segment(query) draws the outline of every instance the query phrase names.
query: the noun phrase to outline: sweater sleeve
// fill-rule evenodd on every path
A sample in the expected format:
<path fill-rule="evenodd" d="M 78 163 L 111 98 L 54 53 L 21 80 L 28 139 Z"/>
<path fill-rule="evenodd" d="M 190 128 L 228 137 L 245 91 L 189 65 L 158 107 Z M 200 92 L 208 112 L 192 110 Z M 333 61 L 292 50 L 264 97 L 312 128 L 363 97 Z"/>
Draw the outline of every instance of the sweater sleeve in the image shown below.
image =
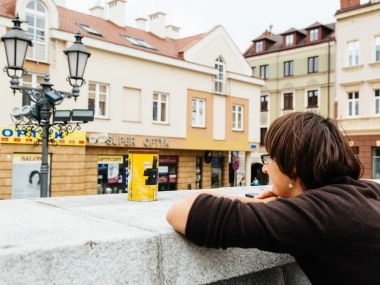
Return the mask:
<path fill-rule="evenodd" d="M 239 200 L 233 200 L 223 197 L 217 197 L 207 194 L 201 194 L 196 199 L 190 210 L 185 233 L 186 237 L 197 245 L 215 248 L 241 247 L 242 248 L 258 248 L 264 250 L 276 252 L 301 253 L 320 251 L 320 240 L 326 241 L 326 236 L 320 237 L 329 231 L 330 223 L 323 218 L 323 210 L 315 212 L 306 207 L 302 207 L 302 201 L 295 201 L 296 198 L 290 199 L 284 199 L 280 198 L 275 201 L 267 203 L 244 203 Z"/>

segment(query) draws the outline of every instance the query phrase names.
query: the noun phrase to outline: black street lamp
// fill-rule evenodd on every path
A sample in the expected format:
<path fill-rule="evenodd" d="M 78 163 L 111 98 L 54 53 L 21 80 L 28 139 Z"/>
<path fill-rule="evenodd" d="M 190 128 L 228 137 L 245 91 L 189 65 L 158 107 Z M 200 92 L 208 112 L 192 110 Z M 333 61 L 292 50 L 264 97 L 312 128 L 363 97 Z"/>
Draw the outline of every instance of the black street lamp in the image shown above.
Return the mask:
<path fill-rule="evenodd" d="M 12 109 L 11 118 L 16 125 L 16 129 L 21 125 L 24 135 L 31 137 L 37 132 L 42 138 L 35 141 L 36 146 L 42 141 L 41 187 L 41 197 L 48 197 L 48 176 L 49 172 L 48 155 L 49 136 L 52 127 L 64 135 L 72 134 L 76 130 L 80 130 L 80 123 L 86 123 L 94 120 L 94 110 L 72 110 L 66 111 L 56 110 L 56 105 L 61 104 L 64 99 L 74 97 L 75 101 L 79 95 L 79 88 L 86 83 L 83 76 L 87 61 L 91 54 L 81 42 L 82 37 L 79 31 L 75 36 L 76 40 L 74 44 L 64 52 L 68 58 L 70 74 L 67 79 L 73 88 L 71 93 L 53 90 L 48 73 L 44 76 L 44 82 L 40 84 L 42 88 L 34 88 L 19 86 L 19 80 L 27 73 L 23 66 L 24 66 L 25 59 L 28 46 L 32 46 L 32 41 L 21 28 L 21 22 L 17 14 L 14 20 L 13 18 L 14 27 L 1 38 L 5 46 L 7 61 L 8 65 L 4 69 L 8 76 L 11 77 L 10 86 L 14 93 L 17 91 L 29 97 L 30 101 L 34 103 L 32 106 L 16 107 Z M 49 140 L 54 144 L 57 144 L 56 139 Z M 53 120 L 50 119 L 53 113 Z"/>

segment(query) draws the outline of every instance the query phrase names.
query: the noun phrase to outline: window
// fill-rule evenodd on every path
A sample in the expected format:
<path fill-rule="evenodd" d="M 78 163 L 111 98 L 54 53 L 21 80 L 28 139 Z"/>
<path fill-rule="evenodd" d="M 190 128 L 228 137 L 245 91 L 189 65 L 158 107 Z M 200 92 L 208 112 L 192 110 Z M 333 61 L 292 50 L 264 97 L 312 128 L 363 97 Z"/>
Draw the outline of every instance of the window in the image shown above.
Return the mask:
<path fill-rule="evenodd" d="M 96 30 L 87 25 L 83 24 L 78 24 L 78 25 L 89 33 L 93 35 L 100 36 L 102 36 L 102 34 Z"/>
<path fill-rule="evenodd" d="M 287 110 L 292 110 L 293 108 L 293 93 L 284 93 L 284 108 L 282 109 Z"/>
<path fill-rule="evenodd" d="M 262 52 L 263 50 L 263 42 L 261 41 L 257 42 L 255 44 L 256 53 Z"/>
<path fill-rule="evenodd" d="M 308 102 L 307 107 L 310 108 L 314 108 L 318 107 L 318 90 L 310 90 L 312 91 L 308 91 Z"/>
<path fill-rule="evenodd" d="M 130 42 L 134 45 L 147 48 L 156 50 L 157 49 L 152 46 L 148 44 L 144 41 L 140 39 L 134 38 L 127 36 L 123 36 L 123 38 L 124 38 Z"/>
<path fill-rule="evenodd" d="M 354 66 L 359 64 L 359 57 L 360 45 L 359 41 L 351 41 L 353 42 L 348 42 L 348 66 Z"/>
<path fill-rule="evenodd" d="M 215 67 L 218 71 L 218 73 L 219 74 L 215 75 L 215 92 L 218 93 L 224 93 L 224 81 L 225 75 L 224 77 L 225 72 L 224 63 L 221 57 L 218 57 L 215 63 Z"/>
<path fill-rule="evenodd" d="M 235 130 L 243 130 L 243 106 L 241 105 L 233 105 L 232 108 L 232 129 Z"/>
<path fill-rule="evenodd" d="M 380 62 L 380 36 L 376 36 L 378 37 L 375 37 L 375 62 Z"/>
<path fill-rule="evenodd" d="M 314 73 L 318 72 L 319 58 L 317 55 L 316 57 L 312 57 L 308 58 L 308 73 Z"/>
<path fill-rule="evenodd" d="M 267 128 L 260 128 L 260 146 L 264 146 L 264 141 L 265 135 L 267 131 Z"/>
<path fill-rule="evenodd" d="M 318 29 L 312 29 L 314 30 L 310 30 L 310 42 L 315 41 L 319 40 L 318 39 Z"/>
<path fill-rule="evenodd" d="M 268 65 L 264 65 L 260 66 L 260 77 L 263 79 L 268 79 L 268 73 L 269 69 Z"/>
<path fill-rule="evenodd" d="M 380 179 L 380 149 L 379 147 L 375 147 L 373 148 L 372 157 L 372 167 L 373 171 L 372 175 L 372 179 Z"/>
<path fill-rule="evenodd" d="M 89 83 L 88 105 L 88 108 L 94 110 L 95 117 L 108 117 L 108 104 L 109 90 L 109 86 L 104 84 L 94 83 Z"/>
<path fill-rule="evenodd" d="M 284 75 L 285 77 L 289 76 L 293 76 L 293 61 L 286 61 L 288 62 L 284 62 Z"/>
<path fill-rule="evenodd" d="M 46 38 L 47 24 L 47 17 L 44 6 L 38 1 L 32 1 L 27 4 L 26 9 L 26 20 L 28 23 L 28 29 L 26 33 L 33 43 L 33 47 L 28 47 L 27 54 L 27 58 L 38 61 L 47 61 L 47 42 Z"/>
<path fill-rule="evenodd" d="M 168 95 L 166 94 L 158 93 L 154 93 L 153 96 L 153 121 L 155 122 L 164 123 L 168 123 Z"/>
<path fill-rule="evenodd" d="M 205 127 L 205 100 L 203 99 L 192 99 L 192 126 L 195 127 Z"/>
<path fill-rule="evenodd" d="M 255 75 L 256 73 L 256 66 L 252 67 L 252 74 Z"/>
<path fill-rule="evenodd" d="M 375 114 L 378 115 L 380 114 L 380 89 L 376 89 L 378 90 L 374 90 L 375 110 Z"/>
<path fill-rule="evenodd" d="M 293 34 L 289 35 L 288 34 L 285 38 L 285 46 L 293 46 Z"/>
<path fill-rule="evenodd" d="M 349 117 L 358 116 L 359 114 L 359 93 L 357 92 L 349 92 L 348 95 L 348 115 Z"/>
<path fill-rule="evenodd" d="M 261 96 L 261 107 L 260 111 L 263 112 L 268 111 L 268 95 L 263 95 L 265 96 Z"/>
<path fill-rule="evenodd" d="M 42 88 L 40 85 L 40 83 L 44 82 L 44 77 L 45 76 L 36 74 L 30 73 L 26 74 L 25 74 L 22 79 L 22 86 L 26 87 L 37 88 Z M 23 94 L 22 99 L 22 106 L 27 105 L 34 105 L 34 104 L 26 94 Z"/>

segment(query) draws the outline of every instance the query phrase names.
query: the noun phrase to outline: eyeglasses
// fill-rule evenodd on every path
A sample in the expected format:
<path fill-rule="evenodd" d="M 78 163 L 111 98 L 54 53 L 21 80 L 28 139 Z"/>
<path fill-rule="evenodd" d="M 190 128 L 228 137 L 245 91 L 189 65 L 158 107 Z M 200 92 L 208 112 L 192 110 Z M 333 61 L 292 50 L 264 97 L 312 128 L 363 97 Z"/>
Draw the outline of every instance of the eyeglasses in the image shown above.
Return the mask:
<path fill-rule="evenodd" d="M 263 164 L 265 165 L 269 164 L 272 160 L 269 154 L 263 154 L 262 156 L 261 154 L 261 159 Z"/>

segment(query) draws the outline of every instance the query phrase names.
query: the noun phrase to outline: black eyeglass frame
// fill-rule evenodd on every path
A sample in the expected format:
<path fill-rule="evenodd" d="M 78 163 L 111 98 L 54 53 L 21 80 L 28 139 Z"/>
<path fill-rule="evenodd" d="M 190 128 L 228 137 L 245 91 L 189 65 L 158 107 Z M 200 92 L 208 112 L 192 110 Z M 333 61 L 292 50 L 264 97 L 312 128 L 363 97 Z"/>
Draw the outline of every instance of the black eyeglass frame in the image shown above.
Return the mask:
<path fill-rule="evenodd" d="M 268 157 L 270 162 L 271 159 L 269 154 L 262 154 L 261 156 L 261 160 L 264 166 L 265 165 L 269 164 L 269 162 L 267 163 L 265 163 L 264 159 Z"/>

